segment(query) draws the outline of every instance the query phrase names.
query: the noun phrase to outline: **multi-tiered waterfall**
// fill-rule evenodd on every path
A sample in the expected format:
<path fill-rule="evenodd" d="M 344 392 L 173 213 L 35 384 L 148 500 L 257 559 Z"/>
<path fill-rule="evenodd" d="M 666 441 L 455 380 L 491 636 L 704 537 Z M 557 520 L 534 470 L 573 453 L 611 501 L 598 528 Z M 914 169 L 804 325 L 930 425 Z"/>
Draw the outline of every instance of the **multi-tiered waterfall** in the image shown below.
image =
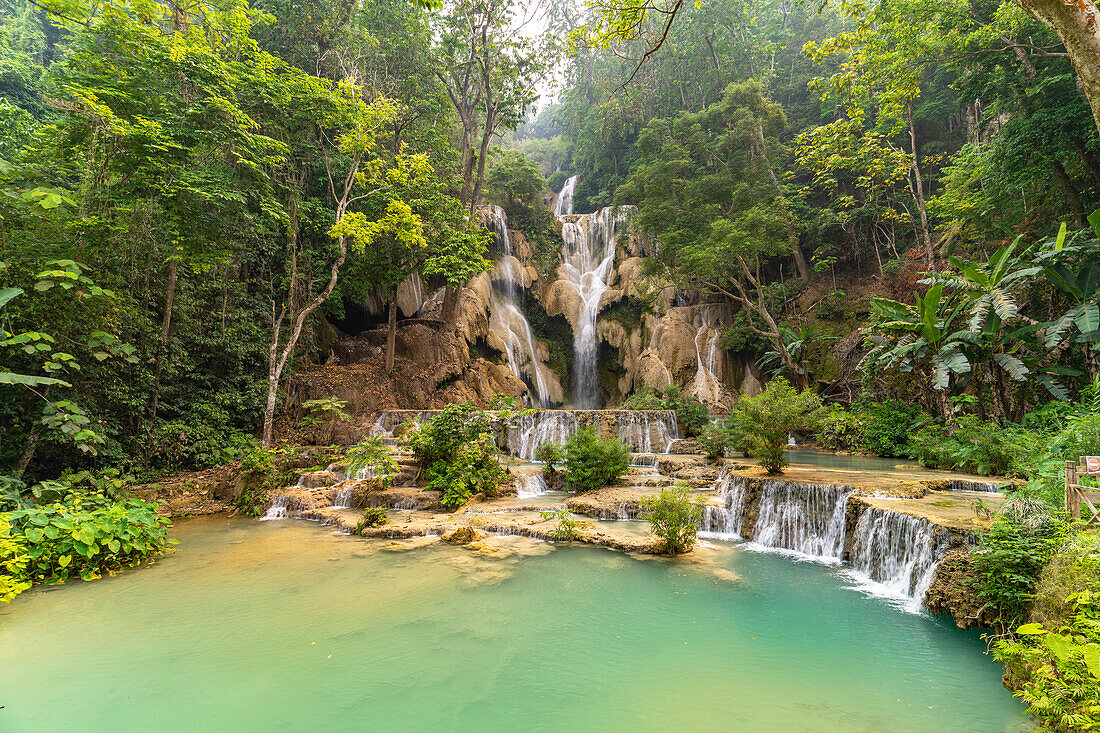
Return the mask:
<path fill-rule="evenodd" d="M 540 362 L 531 327 L 517 304 L 518 287 L 523 284 L 520 277 L 521 267 L 512 250 L 506 215 L 500 206 L 490 206 L 486 208 L 490 224 L 502 253 L 492 279 L 492 285 L 490 327 L 504 344 L 509 367 L 513 373 L 524 381 L 533 392 L 534 399 L 541 406 L 548 406 L 548 378 L 545 372 L 547 367 Z"/>
<path fill-rule="evenodd" d="M 722 472 L 715 485 L 718 495 L 707 507 L 701 529 L 711 537 L 750 540 L 751 546 L 797 553 L 805 557 L 832 562 L 849 561 L 848 573 L 865 589 L 877 595 L 899 599 L 911 610 L 919 610 L 925 593 L 934 578 L 936 567 L 949 546 L 949 533 L 926 519 L 869 505 L 857 506 L 858 516 L 848 511 L 849 503 L 856 490 L 849 486 L 799 483 L 776 479 L 754 479 Z"/>
<path fill-rule="evenodd" d="M 573 402 L 575 407 L 582 409 L 594 409 L 602 405 L 597 366 L 598 343 L 596 324 L 602 297 L 607 289 L 614 261 L 618 229 L 626 220 L 624 213 L 611 208 L 604 208 L 594 214 L 583 215 L 574 221 L 564 218 L 572 216 L 572 203 L 576 180 L 575 176 L 567 181 L 556 202 L 555 212 L 563 222 L 562 236 L 563 240 L 561 276 L 571 284 L 580 297 L 581 307 L 574 329 L 574 371 Z"/>

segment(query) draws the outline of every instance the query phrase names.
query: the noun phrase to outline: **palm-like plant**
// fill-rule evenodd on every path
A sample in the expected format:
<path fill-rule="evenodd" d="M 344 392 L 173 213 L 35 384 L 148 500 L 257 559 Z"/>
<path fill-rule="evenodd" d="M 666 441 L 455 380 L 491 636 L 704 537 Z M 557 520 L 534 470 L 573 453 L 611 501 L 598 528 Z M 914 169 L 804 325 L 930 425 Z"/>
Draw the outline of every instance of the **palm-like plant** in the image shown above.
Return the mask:
<path fill-rule="evenodd" d="M 798 374 L 804 376 L 808 373 L 804 362 L 808 346 L 813 342 L 837 338 L 820 334 L 817 330 L 818 324 L 800 324 L 797 330 L 782 326 L 778 329 L 780 337 Z M 760 368 L 774 376 L 792 376 L 787 363 L 778 349 L 773 349 L 764 353 L 758 361 Z"/>

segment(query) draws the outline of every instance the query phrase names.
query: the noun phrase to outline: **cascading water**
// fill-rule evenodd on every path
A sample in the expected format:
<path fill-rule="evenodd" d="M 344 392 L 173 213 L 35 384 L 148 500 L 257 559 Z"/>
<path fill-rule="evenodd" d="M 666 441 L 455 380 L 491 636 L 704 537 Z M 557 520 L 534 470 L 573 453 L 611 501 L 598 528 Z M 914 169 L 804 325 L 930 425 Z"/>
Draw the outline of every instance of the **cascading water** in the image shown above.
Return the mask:
<path fill-rule="evenodd" d="M 546 494 L 549 490 L 544 478 L 540 472 L 538 473 L 523 473 L 515 475 L 515 481 L 518 498 L 530 498 Z"/>
<path fill-rule="evenodd" d="M 701 528 L 704 533 L 722 538 L 741 539 L 741 534 L 745 499 L 748 485 L 744 478 L 730 475 L 728 468 L 723 468 L 716 481 L 714 487 L 718 493 L 717 498 L 721 500 L 721 505 L 707 504 Z"/>
<path fill-rule="evenodd" d="M 753 530 L 753 541 L 765 547 L 788 550 L 817 559 L 840 560 L 843 552 L 845 507 L 848 499 L 855 490 L 851 487 L 800 483 L 769 479 L 763 481 L 758 517 Z"/>
<path fill-rule="evenodd" d="M 535 459 L 535 452 L 542 444 L 564 445 L 570 437 L 576 433 L 579 428 L 579 421 L 577 415 L 571 411 L 538 411 L 518 418 L 509 425 L 507 433 L 507 448 L 509 453 L 521 459 L 530 461 Z"/>
<path fill-rule="evenodd" d="M 490 328 L 504 343 L 509 367 L 516 376 L 524 380 L 534 392 L 536 402 L 542 407 L 548 404 L 548 390 L 545 366 L 540 363 L 537 355 L 533 333 L 528 322 L 517 304 L 518 287 L 521 283 L 518 259 L 513 256 L 505 211 L 500 206 L 490 206 L 486 208 L 489 217 L 489 222 L 503 253 L 495 271 L 492 283 Z"/>
<path fill-rule="evenodd" d="M 265 521 L 284 519 L 288 517 L 289 501 L 289 497 L 285 496 L 277 496 L 274 500 L 261 519 Z"/>
<path fill-rule="evenodd" d="M 353 487 L 346 487 L 339 490 L 333 500 L 332 508 L 342 509 L 346 509 L 350 508 L 350 501 L 354 491 Z"/>
<path fill-rule="evenodd" d="M 948 545 L 948 534 L 924 518 L 869 506 L 860 516 L 855 531 L 849 560 L 852 573 L 858 580 L 869 581 L 863 586 L 872 593 L 905 600 L 908 610 L 918 611 L 925 595 L 934 578 L 936 569 Z"/>
<path fill-rule="evenodd" d="M 636 453 L 666 452 L 673 441 L 679 439 L 678 422 L 674 411 L 653 412 L 649 411 L 640 411 L 636 412 L 619 412 L 617 433 L 619 438 Z"/>
<path fill-rule="evenodd" d="M 561 277 L 572 285 L 581 299 L 581 310 L 574 328 L 574 373 L 573 402 L 575 407 L 582 409 L 594 409 L 601 406 L 597 367 L 598 340 L 596 330 L 596 321 L 602 296 L 607 289 L 614 260 L 618 227 L 626 221 L 626 212 L 605 208 L 594 214 L 583 215 L 573 222 L 563 218 L 572 215 L 572 200 L 577 178 L 572 176 L 565 184 L 555 206 L 555 213 L 563 223 L 562 235 L 563 239 Z"/>
<path fill-rule="evenodd" d="M 722 394 L 722 383 L 717 374 L 719 367 L 719 343 L 721 336 L 721 330 L 715 327 L 715 318 L 712 307 L 702 306 L 698 311 L 701 322 L 694 340 L 697 357 L 697 370 L 693 383 L 691 393 L 703 401 L 720 402 Z"/>

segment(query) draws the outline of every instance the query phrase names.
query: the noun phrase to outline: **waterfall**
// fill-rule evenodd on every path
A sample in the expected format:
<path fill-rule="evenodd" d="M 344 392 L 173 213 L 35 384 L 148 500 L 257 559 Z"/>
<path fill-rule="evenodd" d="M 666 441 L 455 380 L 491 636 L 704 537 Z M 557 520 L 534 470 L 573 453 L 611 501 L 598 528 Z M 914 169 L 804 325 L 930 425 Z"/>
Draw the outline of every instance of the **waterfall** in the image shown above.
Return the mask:
<path fill-rule="evenodd" d="M 523 473 L 515 475 L 515 481 L 518 498 L 529 498 L 538 496 L 549 492 L 548 487 L 540 471 L 539 473 Z"/>
<path fill-rule="evenodd" d="M 675 411 L 592 411 L 580 412 L 568 410 L 541 410 L 510 420 L 505 437 L 505 446 L 508 453 L 524 460 L 535 460 L 535 452 L 542 444 L 564 445 L 582 426 L 581 415 L 585 415 L 585 424 L 591 424 L 599 433 L 600 421 L 617 420 L 616 436 L 626 444 L 632 453 L 666 452 L 673 441 L 678 439 L 678 425 Z"/>
<path fill-rule="evenodd" d="M 845 507 L 848 499 L 855 489 L 851 487 L 796 483 L 773 479 L 763 480 L 758 517 L 753 530 L 753 542 L 768 548 L 788 550 L 815 558 L 839 561 L 843 552 Z"/>
<path fill-rule="evenodd" d="M 339 490 L 333 500 L 332 508 L 341 509 L 346 509 L 350 508 L 350 503 L 354 488 L 349 486 Z"/>
<path fill-rule="evenodd" d="M 284 519 L 288 517 L 289 497 L 284 495 L 276 497 L 261 519 L 265 521 Z"/>
<path fill-rule="evenodd" d="M 519 417 L 508 426 L 507 437 L 508 452 L 515 456 L 528 461 L 534 460 L 536 450 L 543 444 L 563 445 L 579 430 L 579 421 L 576 414 L 570 411 L 537 411 L 531 414 Z"/>
<path fill-rule="evenodd" d="M 714 487 L 718 492 L 718 498 L 722 501 L 722 505 L 706 505 L 701 531 L 717 536 L 740 539 L 746 493 L 748 483 L 744 478 L 730 475 L 728 468 L 723 468 L 716 481 Z"/>
<path fill-rule="evenodd" d="M 916 611 L 920 609 L 925 593 L 932 582 L 939 562 L 947 548 L 948 534 L 924 518 L 869 506 L 862 513 L 857 523 L 850 555 L 851 574 L 861 581 L 864 588 L 874 594 L 906 600 L 908 609 Z"/>
<path fill-rule="evenodd" d="M 572 214 L 572 207 L 576 184 L 578 180 L 578 176 L 572 176 L 566 180 L 561 190 L 555 203 L 554 212 L 555 216 L 569 215 Z"/>
<path fill-rule="evenodd" d="M 629 412 L 619 412 L 617 435 L 635 453 L 667 452 L 673 440 L 679 439 L 678 423 L 675 411 L 645 411 Z"/>
<path fill-rule="evenodd" d="M 563 240 L 561 276 L 573 286 L 581 300 L 581 310 L 574 330 L 575 374 L 573 401 L 575 406 L 582 409 L 596 409 L 601 403 L 597 366 L 598 341 L 596 323 L 602 296 L 607 289 L 614 260 L 617 228 L 625 222 L 625 214 L 605 207 L 595 214 L 582 215 L 576 222 L 563 221 L 562 236 Z"/>
<path fill-rule="evenodd" d="M 535 399 L 540 406 L 547 406 L 549 392 L 543 366 L 538 360 L 533 333 L 528 322 L 517 304 L 518 287 L 522 282 L 518 260 L 513 256 L 505 211 L 500 206 L 490 206 L 485 208 L 489 216 L 490 227 L 495 234 L 503 253 L 494 274 L 491 302 L 490 328 L 503 341 L 509 366 L 512 372 L 534 390 Z"/>
<path fill-rule="evenodd" d="M 713 309 L 704 305 L 698 311 L 701 322 L 694 339 L 697 356 L 697 369 L 693 384 L 692 393 L 701 400 L 717 403 L 721 401 L 722 383 L 718 376 L 719 343 L 722 331 L 715 327 Z M 705 339 L 705 345 L 701 345 L 701 339 Z"/>

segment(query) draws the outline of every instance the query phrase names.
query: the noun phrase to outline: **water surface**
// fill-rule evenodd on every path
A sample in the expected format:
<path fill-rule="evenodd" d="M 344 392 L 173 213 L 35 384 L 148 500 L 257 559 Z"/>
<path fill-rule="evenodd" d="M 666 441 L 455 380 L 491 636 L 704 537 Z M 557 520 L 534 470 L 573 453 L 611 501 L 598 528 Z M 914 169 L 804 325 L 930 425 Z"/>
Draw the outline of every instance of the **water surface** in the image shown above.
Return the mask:
<path fill-rule="evenodd" d="M 836 731 L 960 733 L 1027 730 L 1020 705 L 999 685 L 1000 670 L 977 639 L 940 621 L 906 613 L 847 589 L 833 569 L 718 544 L 706 564 L 630 557 L 593 547 L 553 547 L 521 538 L 499 540 L 504 558 L 488 559 L 441 543 L 406 552 L 383 551 L 384 542 L 344 537 L 311 523 L 208 519 L 180 523 L 172 532 L 181 541 L 176 552 L 150 567 L 107 579 L 30 592 L 0 610 L 0 727 L 4 733 L 170 731 L 563 731 Z"/>

